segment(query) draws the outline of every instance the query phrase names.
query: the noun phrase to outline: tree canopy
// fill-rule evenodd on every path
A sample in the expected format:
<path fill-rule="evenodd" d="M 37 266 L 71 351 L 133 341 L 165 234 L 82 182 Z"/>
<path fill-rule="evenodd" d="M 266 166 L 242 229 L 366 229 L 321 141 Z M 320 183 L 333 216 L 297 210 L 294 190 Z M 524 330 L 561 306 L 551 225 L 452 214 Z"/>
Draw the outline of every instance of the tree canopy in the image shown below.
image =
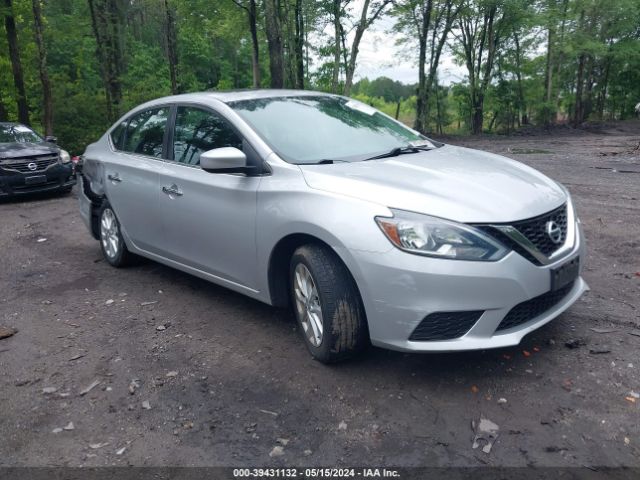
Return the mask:
<path fill-rule="evenodd" d="M 0 120 L 21 121 L 49 134 L 54 133 L 66 147 L 77 154 L 128 109 L 144 101 L 169 94 L 214 89 L 265 88 L 308 88 L 355 96 L 395 116 L 423 132 L 510 130 L 531 122 L 542 125 L 566 121 L 576 126 L 587 120 L 623 119 L 634 115 L 634 107 L 640 100 L 640 1 L 631 0 L 0 0 L 2 27 L 0 38 Z M 361 44 L 372 29 L 397 40 L 400 59 L 383 59 L 391 64 L 400 61 L 416 66 L 415 84 L 407 85 L 389 78 L 357 78 Z M 441 62 L 444 57 L 453 58 L 466 72 L 464 79 L 443 84 Z"/>

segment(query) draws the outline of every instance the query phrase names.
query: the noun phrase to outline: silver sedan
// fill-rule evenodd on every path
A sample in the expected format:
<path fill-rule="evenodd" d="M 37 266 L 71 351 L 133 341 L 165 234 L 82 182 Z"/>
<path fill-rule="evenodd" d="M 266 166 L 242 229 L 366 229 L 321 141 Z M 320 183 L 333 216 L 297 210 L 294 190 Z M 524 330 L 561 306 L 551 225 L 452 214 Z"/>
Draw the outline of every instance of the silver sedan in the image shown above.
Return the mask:
<path fill-rule="evenodd" d="M 310 353 L 321 362 L 336 362 L 352 355 L 370 344 L 403 351 L 446 351 L 493 348 L 518 344 L 524 336 L 569 308 L 588 287 L 580 275 L 585 248 L 581 227 L 567 189 L 528 166 L 501 156 L 435 142 L 367 105 L 348 98 L 314 92 L 273 90 L 187 94 L 159 99 L 134 108 L 85 151 L 80 200 L 81 215 L 111 265 L 122 268 L 137 254 L 208 280 L 274 306 L 291 306 Z"/>

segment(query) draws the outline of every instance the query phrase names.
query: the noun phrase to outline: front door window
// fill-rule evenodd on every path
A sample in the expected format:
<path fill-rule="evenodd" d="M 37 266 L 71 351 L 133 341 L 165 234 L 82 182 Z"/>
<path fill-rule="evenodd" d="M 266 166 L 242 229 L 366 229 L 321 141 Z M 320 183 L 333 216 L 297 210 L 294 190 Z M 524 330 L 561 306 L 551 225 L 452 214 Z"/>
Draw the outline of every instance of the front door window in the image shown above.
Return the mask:
<path fill-rule="evenodd" d="M 173 157 L 174 161 L 190 165 L 199 165 L 201 154 L 212 149 L 227 147 L 242 149 L 242 140 L 226 120 L 213 112 L 193 107 L 184 106 L 178 108 L 177 112 L 173 145 Z"/>

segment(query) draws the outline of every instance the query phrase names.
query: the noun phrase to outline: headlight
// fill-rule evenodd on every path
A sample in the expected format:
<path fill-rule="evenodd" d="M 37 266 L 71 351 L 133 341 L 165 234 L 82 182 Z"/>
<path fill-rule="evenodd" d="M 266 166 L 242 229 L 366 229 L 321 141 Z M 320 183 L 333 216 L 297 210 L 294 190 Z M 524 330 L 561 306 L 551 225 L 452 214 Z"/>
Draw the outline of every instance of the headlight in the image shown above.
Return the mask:
<path fill-rule="evenodd" d="M 70 156 L 68 152 L 64 150 L 60 150 L 60 154 L 59 152 L 61 163 L 66 164 L 64 163 L 69 163 L 71 160 Z"/>
<path fill-rule="evenodd" d="M 463 260 L 488 261 L 495 261 L 504 257 L 510 251 L 479 230 L 469 226 L 434 217 L 404 211 L 392 210 L 394 217 L 375 217 L 376 221 L 389 240 L 397 247 L 407 252 L 439 258 Z"/>

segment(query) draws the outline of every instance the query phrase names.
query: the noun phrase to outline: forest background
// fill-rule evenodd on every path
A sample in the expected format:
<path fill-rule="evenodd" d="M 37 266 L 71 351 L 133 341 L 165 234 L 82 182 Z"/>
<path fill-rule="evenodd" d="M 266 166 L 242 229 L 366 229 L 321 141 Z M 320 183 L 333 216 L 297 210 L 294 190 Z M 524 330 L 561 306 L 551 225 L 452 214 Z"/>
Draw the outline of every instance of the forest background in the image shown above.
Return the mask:
<path fill-rule="evenodd" d="M 147 100 L 175 93 L 250 88 L 293 88 L 325 91 L 354 97 L 376 107 L 424 133 L 453 134 L 510 133 L 529 124 L 547 128 L 559 123 L 577 127 L 585 122 L 627 119 L 634 115 L 634 107 L 640 100 L 640 0 L 0 0 L 0 110 L 0 121 L 20 121 L 45 134 L 54 134 L 71 153 L 79 154 L 125 111 Z M 395 57 L 380 59 L 390 65 L 410 65 L 417 75 L 410 85 L 387 77 L 368 78 L 358 74 L 361 51 L 373 33 L 393 43 Z M 464 74 L 453 80 L 442 71 L 443 60 L 453 62 Z"/>

